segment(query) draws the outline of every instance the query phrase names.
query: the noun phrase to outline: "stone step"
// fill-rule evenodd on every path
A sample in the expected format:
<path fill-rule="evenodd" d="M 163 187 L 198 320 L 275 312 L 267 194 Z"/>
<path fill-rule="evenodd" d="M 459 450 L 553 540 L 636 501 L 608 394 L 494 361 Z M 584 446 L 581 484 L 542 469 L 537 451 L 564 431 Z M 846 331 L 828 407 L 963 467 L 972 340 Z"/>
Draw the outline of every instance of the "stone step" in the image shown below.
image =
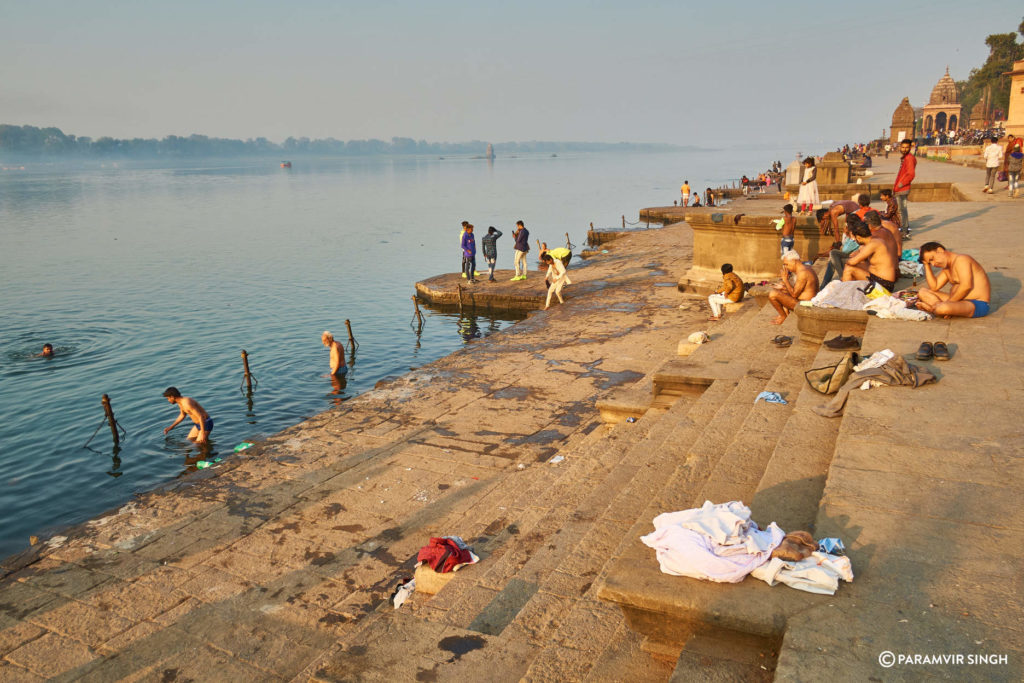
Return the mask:
<path fill-rule="evenodd" d="M 773 452 L 750 503 L 753 518 L 767 523 L 774 520 L 785 531 L 806 530 L 814 533 L 814 523 L 835 446 L 840 420 L 821 417 L 812 411 L 812 407 L 828 401 L 832 397 L 822 395 L 810 388 L 800 372 L 798 381 L 802 385 L 796 394 L 794 407 L 777 441 Z M 834 364 L 842 358 L 844 352 L 831 350 L 821 345 L 811 362 L 806 364 L 805 369 L 819 368 Z M 826 339 L 834 337 L 832 332 L 825 334 Z"/>

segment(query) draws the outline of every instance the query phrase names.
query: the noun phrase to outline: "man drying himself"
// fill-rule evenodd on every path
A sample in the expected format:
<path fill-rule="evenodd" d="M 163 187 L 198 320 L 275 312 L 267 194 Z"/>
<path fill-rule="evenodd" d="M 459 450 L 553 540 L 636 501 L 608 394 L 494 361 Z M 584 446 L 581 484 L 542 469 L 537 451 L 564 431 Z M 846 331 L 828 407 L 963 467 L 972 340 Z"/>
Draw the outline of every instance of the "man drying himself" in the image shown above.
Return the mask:
<path fill-rule="evenodd" d="M 495 282 L 494 276 L 497 256 L 496 247 L 496 240 L 504 234 L 493 226 L 489 226 L 487 234 L 482 239 L 482 249 L 485 261 L 488 265 L 489 271 L 489 275 L 488 282 Z"/>
<path fill-rule="evenodd" d="M 989 279 L 981 265 L 969 255 L 947 251 L 943 245 L 937 242 L 929 242 L 921 246 L 919 260 L 924 265 L 928 288 L 919 289 L 917 308 L 941 317 L 983 317 L 988 314 L 991 291 Z M 939 291 L 947 284 L 951 285 L 950 293 Z M 937 277 L 933 272 L 932 267 L 941 269 Z"/>
<path fill-rule="evenodd" d="M 893 293 L 898 273 L 898 258 L 895 253 L 895 247 L 888 232 L 879 227 L 879 235 L 872 234 L 871 227 L 859 220 L 853 221 L 848 219 L 848 229 L 860 247 L 850 255 L 844 268 L 842 281 L 868 280 L 886 289 L 889 293 Z"/>
<path fill-rule="evenodd" d="M 162 394 L 169 402 L 178 406 L 180 411 L 178 417 L 171 425 L 164 429 L 164 435 L 183 421 L 187 415 L 194 424 L 187 437 L 189 440 L 193 440 L 197 443 L 206 443 L 210 433 L 215 425 L 212 419 L 197 401 L 191 398 L 182 396 L 179 390 L 173 386 L 167 388 Z"/>
<path fill-rule="evenodd" d="M 721 317 L 721 306 L 727 303 L 736 303 L 742 300 L 745 293 L 744 282 L 734 273 L 732 264 L 726 263 L 721 266 L 721 271 L 723 275 L 723 285 L 708 297 L 708 302 L 713 314 L 709 317 L 709 321 L 718 321 Z"/>
<path fill-rule="evenodd" d="M 321 338 L 322 344 L 330 350 L 330 376 L 334 377 L 347 374 L 348 368 L 345 363 L 345 351 L 343 346 L 340 342 L 336 341 L 333 335 L 330 331 L 323 331 Z"/>
<path fill-rule="evenodd" d="M 528 265 L 527 264 L 526 255 L 529 251 L 529 231 L 526 229 L 523 220 L 516 221 L 516 228 L 513 233 L 514 241 L 514 262 L 515 274 L 510 281 L 525 280 L 527 276 Z"/>
<path fill-rule="evenodd" d="M 801 262 L 800 255 L 791 249 L 782 256 L 783 266 L 781 273 L 781 283 L 771 285 L 773 291 L 769 293 L 769 301 L 779 314 L 770 324 L 778 325 L 783 323 L 791 311 L 802 301 L 812 299 L 818 290 L 818 278 L 812 269 Z M 794 282 L 790 284 L 790 274 L 795 276 Z"/>

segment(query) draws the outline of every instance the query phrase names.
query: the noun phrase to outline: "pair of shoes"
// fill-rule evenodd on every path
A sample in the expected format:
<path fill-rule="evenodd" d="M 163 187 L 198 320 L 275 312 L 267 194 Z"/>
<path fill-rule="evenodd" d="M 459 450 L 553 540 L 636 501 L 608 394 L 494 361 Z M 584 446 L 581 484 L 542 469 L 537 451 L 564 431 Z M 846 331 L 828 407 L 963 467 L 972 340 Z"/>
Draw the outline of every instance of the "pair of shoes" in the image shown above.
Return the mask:
<path fill-rule="evenodd" d="M 779 335 L 770 340 L 773 344 L 780 348 L 789 348 L 792 344 L 793 338 L 788 336 Z"/>
<path fill-rule="evenodd" d="M 844 336 L 840 335 L 828 340 L 823 341 L 823 345 L 832 350 L 836 350 L 857 349 L 861 347 L 861 342 L 859 338 L 855 336 Z"/>
<path fill-rule="evenodd" d="M 917 360 L 930 360 L 933 358 L 938 361 L 948 361 L 951 357 L 947 346 L 942 340 L 934 343 L 922 342 L 916 354 Z"/>

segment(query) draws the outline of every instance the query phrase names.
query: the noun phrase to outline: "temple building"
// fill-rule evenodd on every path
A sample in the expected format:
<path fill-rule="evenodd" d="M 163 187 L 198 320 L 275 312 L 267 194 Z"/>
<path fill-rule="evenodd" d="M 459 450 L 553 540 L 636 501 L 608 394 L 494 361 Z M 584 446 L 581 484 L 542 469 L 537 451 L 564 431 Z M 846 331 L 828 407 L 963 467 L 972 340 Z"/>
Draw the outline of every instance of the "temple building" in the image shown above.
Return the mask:
<path fill-rule="evenodd" d="M 928 103 L 923 109 L 923 129 L 925 133 L 932 131 L 952 131 L 961 128 L 961 107 L 955 82 L 950 76 L 948 66 L 945 74 L 938 82 L 933 89 Z"/>
<path fill-rule="evenodd" d="M 893 113 L 890 131 L 889 141 L 892 143 L 897 143 L 903 139 L 914 139 L 915 127 L 915 115 L 913 107 L 910 105 L 908 97 L 904 97 L 900 104 Z"/>
<path fill-rule="evenodd" d="M 1005 132 L 1019 136 L 1024 135 L 1024 60 L 1014 61 L 1013 70 L 1007 73 L 1011 78 L 1010 95 Z"/>

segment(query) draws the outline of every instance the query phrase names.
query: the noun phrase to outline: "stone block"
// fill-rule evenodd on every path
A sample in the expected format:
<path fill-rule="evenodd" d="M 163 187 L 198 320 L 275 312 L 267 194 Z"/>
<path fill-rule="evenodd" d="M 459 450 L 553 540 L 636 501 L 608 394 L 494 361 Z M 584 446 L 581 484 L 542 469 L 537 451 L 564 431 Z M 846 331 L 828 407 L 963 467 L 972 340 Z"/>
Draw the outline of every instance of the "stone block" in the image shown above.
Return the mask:
<path fill-rule="evenodd" d="M 439 573 L 425 565 L 421 565 L 415 571 L 414 577 L 416 584 L 416 592 L 431 595 L 436 595 L 456 576 L 456 572 Z"/>
<path fill-rule="evenodd" d="M 679 342 L 677 348 L 677 355 L 682 356 L 688 356 L 695 352 L 701 345 L 690 342 L 684 339 Z"/>

